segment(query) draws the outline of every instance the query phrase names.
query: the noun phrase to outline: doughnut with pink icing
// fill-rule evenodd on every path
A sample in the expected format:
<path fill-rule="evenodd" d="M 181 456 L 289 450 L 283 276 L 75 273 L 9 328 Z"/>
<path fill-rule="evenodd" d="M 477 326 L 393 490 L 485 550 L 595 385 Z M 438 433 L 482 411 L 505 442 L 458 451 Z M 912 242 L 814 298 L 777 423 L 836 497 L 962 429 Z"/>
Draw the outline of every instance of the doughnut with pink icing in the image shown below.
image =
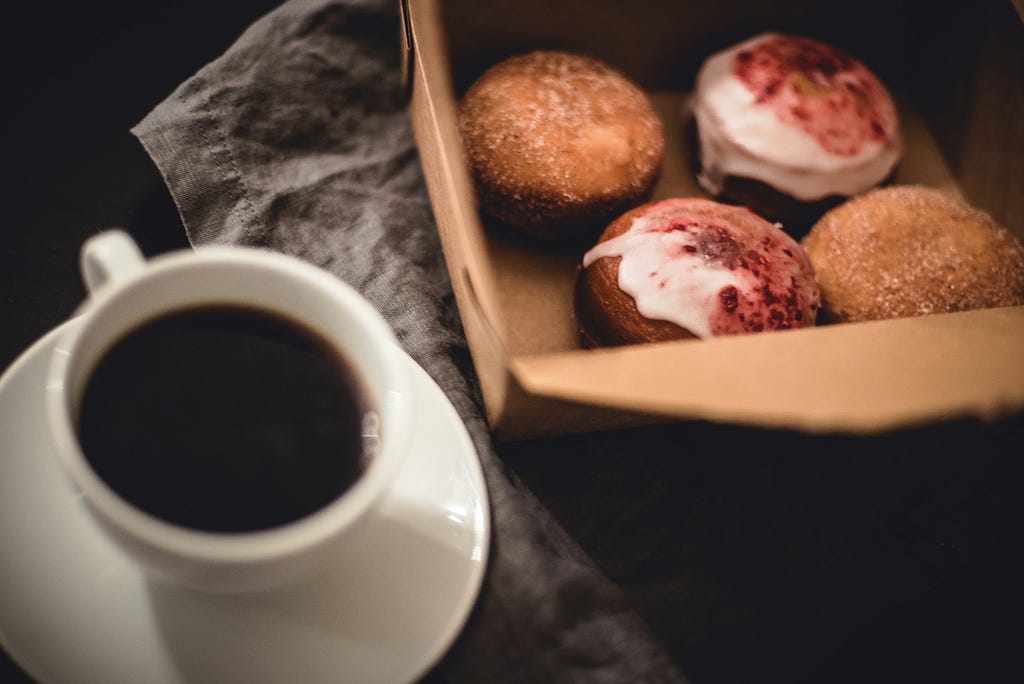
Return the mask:
<path fill-rule="evenodd" d="M 813 269 L 801 247 L 777 226 L 744 208 L 701 199 L 671 199 L 640 206 L 622 215 L 607 228 L 596 245 L 584 255 L 576 289 L 575 308 L 583 343 L 591 347 L 692 338 L 701 338 L 804 327 L 814 325 L 820 296 Z"/>
<path fill-rule="evenodd" d="M 898 114 L 887 88 L 866 66 L 838 49 L 807 38 L 766 32 L 709 57 L 699 71 L 691 106 L 697 131 L 700 159 L 699 184 L 712 195 L 742 202 L 773 219 L 788 219 L 804 205 L 849 197 L 874 187 L 889 177 L 903 153 Z M 769 189 L 764 201 L 747 191 L 752 183 Z M 778 206 L 780 198 L 792 198 L 794 207 Z"/>

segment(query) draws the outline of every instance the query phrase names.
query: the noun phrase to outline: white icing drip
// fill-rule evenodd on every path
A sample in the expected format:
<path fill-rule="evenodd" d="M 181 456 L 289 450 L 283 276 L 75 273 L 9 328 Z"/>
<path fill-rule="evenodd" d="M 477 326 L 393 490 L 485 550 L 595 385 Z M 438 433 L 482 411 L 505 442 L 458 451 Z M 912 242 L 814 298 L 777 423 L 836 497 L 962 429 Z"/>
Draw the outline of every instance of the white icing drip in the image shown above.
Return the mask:
<path fill-rule="evenodd" d="M 583 266 L 587 268 L 600 258 L 622 256 L 618 269 L 618 287 L 633 298 L 640 314 L 649 319 L 669 321 L 704 339 L 712 337 L 710 318 L 721 306 L 719 294 L 724 287 L 731 285 L 742 291 L 750 286 L 741 274 L 710 262 L 701 255 L 695 235 L 689 232 L 648 230 L 656 225 L 656 219 L 642 217 L 635 219 L 628 230 L 617 237 L 598 244 L 584 255 Z M 698 250 L 691 254 L 683 248 L 688 245 Z"/>
<path fill-rule="evenodd" d="M 698 179 L 705 190 L 717 195 L 726 176 L 746 177 L 761 181 L 800 200 L 813 201 L 832 195 L 853 195 L 880 183 L 889 175 L 902 154 L 902 145 L 896 131 L 889 145 L 867 140 L 856 154 L 848 156 L 831 154 L 803 129 L 781 121 L 771 108 L 752 106 L 756 97 L 731 71 L 733 56 L 772 35 L 763 34 L 709 57 L 698 74 L 692 112 L 696 119 L 703 169 Z"/>

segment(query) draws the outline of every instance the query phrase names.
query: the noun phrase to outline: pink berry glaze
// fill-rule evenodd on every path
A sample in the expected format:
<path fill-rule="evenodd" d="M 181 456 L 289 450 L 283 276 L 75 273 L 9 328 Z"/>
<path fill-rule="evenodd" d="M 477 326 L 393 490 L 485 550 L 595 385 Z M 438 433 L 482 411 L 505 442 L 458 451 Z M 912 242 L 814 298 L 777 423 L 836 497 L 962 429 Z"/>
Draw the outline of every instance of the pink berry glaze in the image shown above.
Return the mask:
<path fill-rule="evenodd" d="M 701 199 L 670 199 L 649 205 L 633 215 L 631 226 L 622 234 L 598 244 L 583 257 L 584 269 L 603 257 L 621 256 L 618 272 L 618 286 L 634 299 L 639 313 L 649 319 L 670 321 L 701 338 L 813 326 L 819 302 L 818 286 L 812 268 L 801 247 L 780 228 L 746 209 Z"/>
<path fill-rule="evenodd" d="M 782 123 L 803 129 L 825 150 L 834 155 L 848 157 L 856 155 L 867 142 L 874 142 L 885 145 L 896 135 L 898 122 L 896 109 L 887 90 L 872 72 L 857 60 L 830 46 L 803 37 L 773 35 L 739 52 L 733 58 L 731 72 L 755 97 L 755 105 L 771 108 Z"/>

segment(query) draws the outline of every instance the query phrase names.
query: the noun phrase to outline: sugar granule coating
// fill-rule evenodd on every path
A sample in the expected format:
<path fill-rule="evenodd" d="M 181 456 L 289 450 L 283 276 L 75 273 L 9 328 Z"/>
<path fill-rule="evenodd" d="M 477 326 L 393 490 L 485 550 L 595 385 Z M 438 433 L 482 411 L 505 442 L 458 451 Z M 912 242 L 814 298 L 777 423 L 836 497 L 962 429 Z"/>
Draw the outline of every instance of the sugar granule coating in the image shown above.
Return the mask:
<path fill-rule="evenodd" d="M 940 190 L 919 186 L 890 186 L 854 198 L 824 215 L 801 242 L 819 278 L 823 310 L 830 321 L 846 322 L 907 317 L 929 314 L 1024 304 L 1024 249 L 1016 238 L 989 215 Z"/>
<path fill-rule="evenodd" d="M 506 59 L 487 70 L 469 89 L 459 104 L 460 130 L 482 208 L 498 219 L 542 238 L 568 237 L 602 227 L 612 217 L 641 201 L 649 192 L 658 174 L 664 149 L 663 128 L 646 95 L 622 74 L 594 58 L 555 51 L 537 51 Z"/>

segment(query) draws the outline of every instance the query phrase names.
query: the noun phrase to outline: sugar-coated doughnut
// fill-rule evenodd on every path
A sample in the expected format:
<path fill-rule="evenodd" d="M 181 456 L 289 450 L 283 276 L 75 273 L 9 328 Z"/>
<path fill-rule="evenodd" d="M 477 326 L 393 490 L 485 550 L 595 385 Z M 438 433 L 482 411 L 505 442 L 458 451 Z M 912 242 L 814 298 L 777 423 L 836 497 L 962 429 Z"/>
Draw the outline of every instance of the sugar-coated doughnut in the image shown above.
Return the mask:
<path fill-rule="evenodd" d="M 645 199 L 657 177 L 664 149 L 663 127 L 645 94 L 621 73 L 590 57 L 555 51 L 536 51 L 506 59 L 485 71 L 462 97 L 459 107 L 460 130 L 482 209 L 498 219 L 543 239 L 571 238 L 601 229 L 610 219 Z"/>
<path fill-rule="evenodd" d="M 771 219 L 784 221 L 786 228 L 801 234 L 823 211 L 846 198 L 868 190 L 889 178 L 903 153 L 898 112 L 886 87 L 865 65 L 835 47 L 803 37 L 766 32 L 710 56 L 700 68 L 691 105 L 699 145 L 699 184 L 713 196 L 744 204 Z"/>
<path fill-rule="evenodd" d="M 988 214 L 943 191 L 921 186 L 890 186 L 865 193 L 827 212 L 802 241 L 820 281 L 823 311 L 828 320 L 842 322 L 907 317 L 935 313 L 1024 304 L 1024 249 L 1016 238 Z"/>
<path fill-rule="evenodd" d="M 812 267 L 799 245 L 778 227 L 745 208 L 702 199 L 670 199 L 637 207 L 610 223 L 595 246 L 584 255 L 575 293 L 575 309 L 583 344 L 592 347 L 728 335 L 814 326 L 819 299 L 818 289 Z"/>

